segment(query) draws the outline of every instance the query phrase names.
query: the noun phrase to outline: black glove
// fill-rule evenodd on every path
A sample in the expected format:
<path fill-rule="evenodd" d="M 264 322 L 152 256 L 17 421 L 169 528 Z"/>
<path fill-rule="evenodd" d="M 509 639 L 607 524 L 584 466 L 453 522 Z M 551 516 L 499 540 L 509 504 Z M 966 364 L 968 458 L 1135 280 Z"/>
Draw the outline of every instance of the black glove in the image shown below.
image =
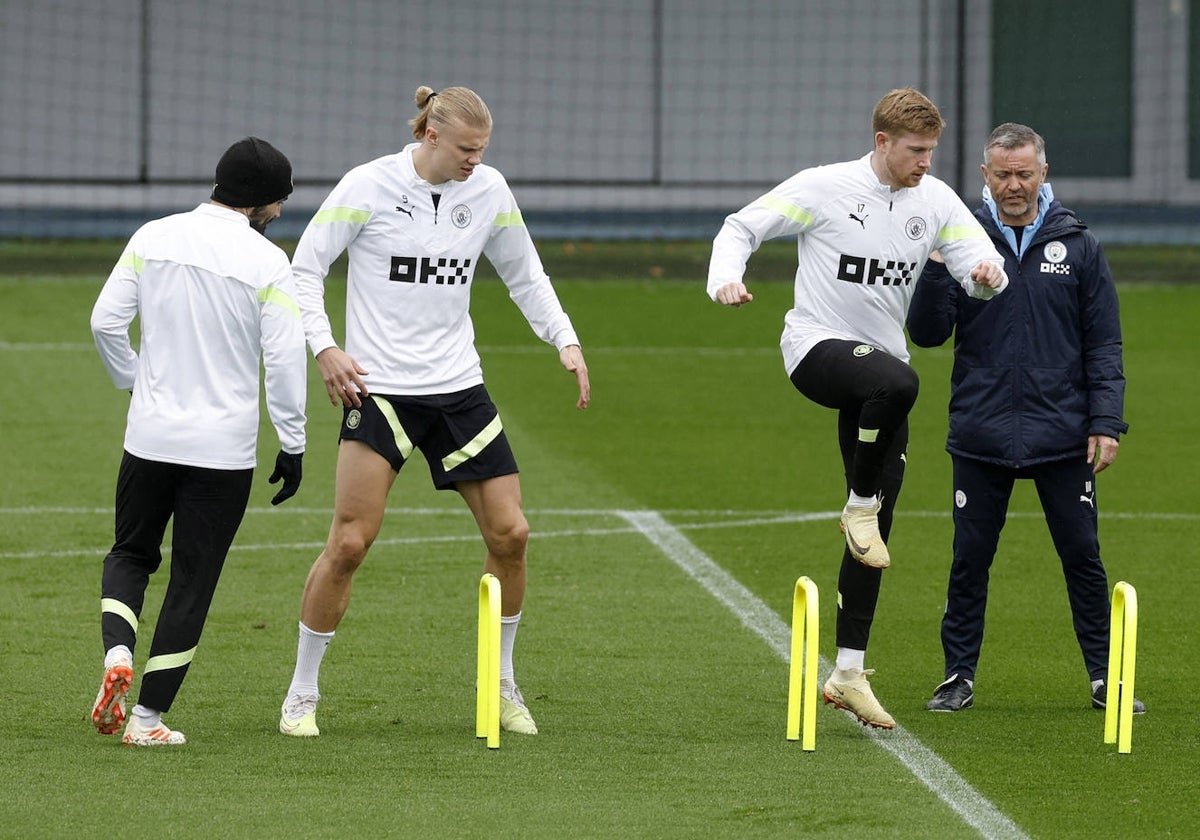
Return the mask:
<path fill-rule="evenodd" d="M 278 505 L 295 495 L 301 482 L 302 476 L 302 463 L 303 453 L 290 454 L 281 450 L 277 456 L 274 470 L 268 480 L 272 484 L 282 480 L 282 487 L 271 500 L 272 505 Z"/>

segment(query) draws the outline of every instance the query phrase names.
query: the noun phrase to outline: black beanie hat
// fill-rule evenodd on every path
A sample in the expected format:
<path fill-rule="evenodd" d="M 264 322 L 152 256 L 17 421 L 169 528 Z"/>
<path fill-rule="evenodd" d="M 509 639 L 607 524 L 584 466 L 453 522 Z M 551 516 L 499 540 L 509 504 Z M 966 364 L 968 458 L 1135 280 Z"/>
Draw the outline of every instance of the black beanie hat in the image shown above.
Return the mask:
<path fill-rule="evenodd" d="M 241 208 L 264 206 L 286 198 L 292 191 L 291 166 L 286 156 L 264 140 L 254 137 L 247 137 L 233 144 L 223 155 L 217 164 L 212 199 L 230 207 Z"/>

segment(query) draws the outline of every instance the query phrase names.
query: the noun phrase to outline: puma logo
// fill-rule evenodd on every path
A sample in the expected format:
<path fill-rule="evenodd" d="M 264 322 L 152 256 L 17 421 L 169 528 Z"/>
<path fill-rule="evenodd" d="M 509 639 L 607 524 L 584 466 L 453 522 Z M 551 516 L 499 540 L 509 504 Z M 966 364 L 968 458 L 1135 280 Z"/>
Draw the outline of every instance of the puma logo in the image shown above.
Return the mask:
<path fill-rule="evenodd" d="M 850 219 L 858 222 L 865 231 L 865 221 L 869 216 L 869 214 L 864 214 L 861 218 L 854 213 L 850 213 L 849 216 Z"/>
<path fill-rule="evenodd" d="M 1086 502 L 1090 508 L 1095 509 L 1094 499 L 1086 495 L 1080 495 L 1080 502 Z"/>
<path fill-rule="evenodd" d="M 401 206 L 396 206 L 396 210 L 406 214 L 407 214 L 411 220 L 413 217 L 413 208 L 408 208 Z"/>

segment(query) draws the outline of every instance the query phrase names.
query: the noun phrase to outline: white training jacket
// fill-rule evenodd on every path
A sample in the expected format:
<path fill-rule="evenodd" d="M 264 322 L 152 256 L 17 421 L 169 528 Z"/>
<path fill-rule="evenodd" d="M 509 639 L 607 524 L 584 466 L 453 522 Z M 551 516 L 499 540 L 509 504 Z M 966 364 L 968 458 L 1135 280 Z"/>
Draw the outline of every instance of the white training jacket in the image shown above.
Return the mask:
<path fill-rule="evenodd" d="M 102 289 L 91 315 L 91 330 L 104 365 L 117 388 L 132 391 L 124 447 L 130 454 L 149 460 L 216 469 L 244 469 L 255 467 L 260 395 L 260 355 L 265 372 L 267 408 L 283 450 L 293 454 L 305 451 L 306 354 L 299 312 L 287 255 L 250 226 L 245 214 L 212 204 L 202 204 L 193 210 L 149 222 L 135 232 Z M 128 327 L 138 316 L 141 336 L 139 352 L 132 349 Z"/>
<path fill-rule="evenodd" d="M 794 306 L 786 315 L 781 344 L 786 371 L 790 374 L 815 344 L 827 339 L 842 339 L 867 343 L 906 362 L 910 360 L 903 328 L 914 286 L 931 251 L 938 249 L 951 273 L 971 296 L 987 299 L 998 291 L 970 280 L 970 271 L 984 259 L 1003 267 L 1003 260 L 978 221 L 948 185 L 926 173 L 917 187 L 894 190 L 881 183 L 871 166 L 869 154 L 858 160 L 811 168 L 799 172 L 741 210 L 727 217 L 713 244 L 706 289 L 712 299 L 726 283 L 742 281 L 749 256 L 767 239 L 788 235 L 797 235 L 798 263 L 794 285 Z"/>
<path fill-rule="evenodd" d="M 324 281 L 332 261 L 349 248 L 345 350 L 368 374 L 363 377 L 370 392 L 391 395 L 449 394 L 484 382 L 469 309 L 471 285 L 481 252 L 489 259 L 537 336 L 558 349 L 580 342 L 544 270 L 514 198 L 503 176 L 491 166 L 478 165 L 466 181 L 432 185 L 417 176 L 412 157 L 417 144 L 351 169 L 332 190 L 310 222 L 297 245 L 293 265 L 306 336 L 313 356 L 336 344 L 324 304 Z"/>

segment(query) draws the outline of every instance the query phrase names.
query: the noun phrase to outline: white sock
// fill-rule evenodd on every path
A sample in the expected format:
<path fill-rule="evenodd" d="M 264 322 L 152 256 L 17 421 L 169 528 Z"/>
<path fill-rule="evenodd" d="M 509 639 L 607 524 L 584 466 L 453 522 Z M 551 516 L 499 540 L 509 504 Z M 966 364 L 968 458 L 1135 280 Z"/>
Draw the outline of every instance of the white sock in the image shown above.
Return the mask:
<path fill-rule="evenodd" d="M 107 651 L 104 662 L 104 667 L 106 670 L 114 666 L 118 660 L 124 659 L 132 662 L 132 653 L 126 645 L 117 645 Z"/>
<path fill-rule="evenodd" d="M 837 650 L 836 663 L 836 668 L 841 671 L 853 669 L 864 670 L 865 651 L 839 647 Z"/>
<path fill-rule="evenodd" d="M 300 621 L 297 657 L 293 678 L 289 690 L 289 695 L 319 695 L 318 686 L 319 669 L 326 650 L 334 636 L 334 632 L 322 633 L 311 630 Z"/>
<path fill-rule="evenodd" d="M 158 727 L 161 723 L 161 712 L 144 706 L 140 703 L 135 705 L 132 711 L 132 715 L 143 729 L 150 730 Z"/>
<path fill-rule="evenodd" d="M 853 491 L 851 491 L 846 504 L 847 507 L 873 507 L 877 502 L 877 495 L 872 495 L 868 497 L 861 496 Z"/>
<path fill-rule="evenodd" d="M 1101 685 L 1106 681 L 1099 679 L 1097 680 L 1091 680 L 1091 688 L 1093 692 Z"/>
<path fill-rule="evenodd" d="M 518 627 L 521 617 L 521 612 L 511 616 L 502 616 L 501 623 L 500 680 L 514 680 L 513 655 L 513 650 Z"/>

